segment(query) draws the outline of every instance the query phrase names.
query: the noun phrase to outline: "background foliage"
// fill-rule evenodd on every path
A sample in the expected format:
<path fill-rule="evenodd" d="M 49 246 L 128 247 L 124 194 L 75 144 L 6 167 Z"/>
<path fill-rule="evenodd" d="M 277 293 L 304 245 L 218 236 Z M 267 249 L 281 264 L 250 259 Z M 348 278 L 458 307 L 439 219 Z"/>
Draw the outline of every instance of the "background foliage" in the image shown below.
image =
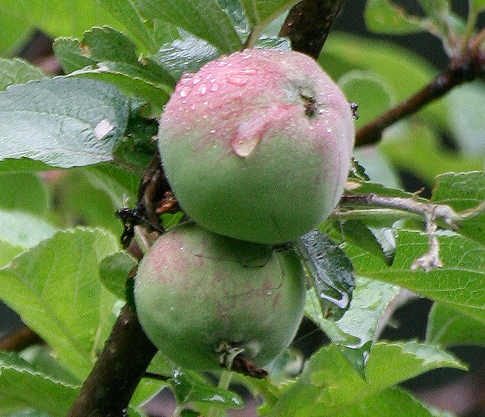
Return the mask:
<path fill-rule="evenodd" d="M 114 216 L 115 209 L 136 204 L 138 183 L 155 149 L 156 120 L 182 72 L 197 70 L 204 62 L 240 49 L 250 36 L 258 46 L 287 49 L 290 41 L 277 36 L 286 12 L 296 1 L 204 0 L 75 0 L 68 3 L 40 0 L 18 1 L 0 0 L 0 54 L 0 151 L 0 299 L 17 312 L 24 322 L 48 343 L 18 352 L 0 352 L 0 415 L 65 416 L 96 359 L 124 302 L 125 278 L 136 262 L 119 244 L 122 225 Z M 414 260 L 428 251 L 428 238 L 420 218 L 394 209 L 349 210 L 326 221 L 320 228 L 345 250 L 329 260 L 331 268 L 349 257 L 357 282 L 350 308 L 334 322 L 323 315 L 317 295 L 310 289 L 305 313 L 332 341 L 310 356 L 301 372 L 292 372 L 295 356 L 285 355 L 269 368 L 270 379 L 262 381 L 237 375 L 235 379 L 264 400 L 258 412 L 271 416 L 374 416 L 401 415 L 436 416 L 449 414 L 429 409 L 398 384 L 435 368 L 451 367 L 463 370 L 468 366 L 444 349 L 459 344 L 482 346 L 485 342 L 485 214 L 463 221 L 458 229 L 438 231 L 443 267 L 429 272 L 409 269 Z M 403 189 L 402 171 L 419 179 L 427 188 L 432 203 L 449 205 L 457 211 L 473 208 L 485 199 L 484 142 L 485 98 L 483 82 L 477 81 L 459 87 L 427 107 L 387 129 L 377 145 L 356 149 L 355 156 L 368 174 L 353 179 L 357 192 L 411 198 Z M 385 40 L 364 39 L 343 33 L 332 33 L 317 61 L 339 83 L 349 100 L 359 103 L 358 129 L 430 82 L 439 73 L 426 60 Z M 477 18 L 485 6 L 482 0 L 470 0 L 467 19 L 455 15 L 448 1 L 418 1 L 423 13 L 414 16 L 387 0 L 367 0 L 364 19 L 371 32 L 395 35 L 428 31 L 439 38 L 449 59 L 458 57 L 475 34 Z M 178 401 L 178 412 L 188 406 L 214 417 L 244 404 L 237 394 L 212 384 L 210 378 L 180 369 L 157 354 L 148 370 L 169 376 L 166 382 L 143 379 L 130 402 L 130 415 L 143 415 L 142 405 L 162 387 L 169 385 Z M 433 301 L 426 340 L 378 341 L 389 306 L 404 288 Z M 51 77 L 26 61 L 10 57 L 37 27 L 54 38 L 54 51 L 66 75 Z M 442 147 L 444 138 L 453 146 Z"/>

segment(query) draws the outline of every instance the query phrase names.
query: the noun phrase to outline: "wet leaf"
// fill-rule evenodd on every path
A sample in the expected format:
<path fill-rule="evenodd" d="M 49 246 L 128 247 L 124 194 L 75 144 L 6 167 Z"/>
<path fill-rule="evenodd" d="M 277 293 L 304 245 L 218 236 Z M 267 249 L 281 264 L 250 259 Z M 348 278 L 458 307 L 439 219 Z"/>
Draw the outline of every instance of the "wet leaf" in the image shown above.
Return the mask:
<path fill-rule="evenodd" d="M 332 241 L 321 232 L 314 230 L 299 238 L 296 244 L 298 253 L 313 282 L 314 289 L 318 297 L 320 306 L 324 316 L 339 319 L 348 308 L 352 297 L 352 292 L 355 286 L 355 279 L 353 273 L 353 268 L 351 263 L 343 251 Z"/>

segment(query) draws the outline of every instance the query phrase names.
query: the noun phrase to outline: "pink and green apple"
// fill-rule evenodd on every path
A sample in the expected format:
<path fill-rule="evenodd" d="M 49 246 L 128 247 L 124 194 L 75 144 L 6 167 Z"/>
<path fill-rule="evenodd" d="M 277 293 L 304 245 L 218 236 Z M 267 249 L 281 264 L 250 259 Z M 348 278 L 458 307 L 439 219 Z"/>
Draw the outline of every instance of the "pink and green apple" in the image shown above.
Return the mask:
<path fill-rule="evenodd" d="M 348 173 L 354 141 L 354 122 L 350 105 L 339 88 L 312 58 L 297 52 L 256 49 L 251 49 L 225 56 L 206 64 L 196 73 L 183 75 L 161 116 L 158 139 L 163 164 L 168 180 L 179 203 L 188 216 L 211 231 L 238 239 L 270 244 L 293 240 L 319 225 L 333 210 L 341 197 Z"/>
<path fill-rule="evenodd" d="M 158 239 L 141 261 L 135 278 L 134 295 L 138 318 L 147 336 L 165 355 L 179 365 L 194 370 L 216 370 L 226 363 L 224 346 L 240 352 L 257 366 L 262 367 L 280 354 L 291 342 L 302 319 L 305 295 L 304 275 L 300 261 L 290 252 L 272 250 L 271 246 L 236 240 L 212 233 L 191 223 L 178 226 Z"/>

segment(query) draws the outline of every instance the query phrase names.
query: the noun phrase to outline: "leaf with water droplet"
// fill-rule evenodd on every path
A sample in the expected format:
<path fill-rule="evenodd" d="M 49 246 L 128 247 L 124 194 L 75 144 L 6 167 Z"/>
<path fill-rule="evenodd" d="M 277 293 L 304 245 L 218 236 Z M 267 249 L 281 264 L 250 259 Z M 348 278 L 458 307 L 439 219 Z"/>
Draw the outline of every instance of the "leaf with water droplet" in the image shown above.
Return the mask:
<path fill-rule="evenodd" d="M 353 273 L 353 266 L 343 250 L 338 247 L 334 242 L 322 233 L 317 230 L 313 230 L 297 240 L 297 248 L 301 258 L 307 270 L 313 279 L 313 283 L 316 293 L 318 294 L 320 306 L 324 317 L 329 317 L 338 320 L 349 307 L 352 296 L 352 292 L 355 286 L 355 279 Z"/>
<path fill-rule="evenodd" d="M 176 368 L 170 380 L 171 385 L 179 406 L 185 404 L 193 402 L 198 402 L 209 403 L 213 406 L 224 408 L 241 408 L 244 404 L 242 398 L 234 392 L 209 385 L 202 375 L 193 371 L 183 371 Z"/>

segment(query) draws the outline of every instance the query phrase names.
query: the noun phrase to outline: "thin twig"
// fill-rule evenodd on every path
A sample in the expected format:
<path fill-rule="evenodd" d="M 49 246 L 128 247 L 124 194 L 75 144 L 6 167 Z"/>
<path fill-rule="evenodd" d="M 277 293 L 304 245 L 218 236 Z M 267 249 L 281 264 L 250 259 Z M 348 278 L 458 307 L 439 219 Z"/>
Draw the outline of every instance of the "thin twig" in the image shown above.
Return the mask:
<path fill-rule="evenodd" d="M 426 271 L 443 266 L 439 256 L 439 243 L 436 234 L 438 228 L 437 219 L 443 220 L 444 224 L 453 229 L 457 228 L 460 222 L 477 216 L 485 212 L 485 200 L 473 208 L 457 212 L 447 205 L 441 204 L 435 204 L 418 200 L 413 197 L 407 198 L 382 196 L 371 193 L 369 194 L 348 194 L 343 196 L 339 204 L 339 208 L 335 213 L 344 215 L 346 206 L 366 206 L 381 207 L 419 214 L 424 217 L 428 237 L 429 251 L 425 254 L 415 260 L 411 266 L 412 271 L 422 268 Z"/>
<path fill-rule="evenodd" d="M 368 124 L 359 129 L 356 134 L 356 146 L 362 146 L 372 144 L 379 141 L 385 128 L 404 118 L 417 112 L 426 105 L 448 93 L 453 88 L 466 82 L 469 82 L 484 76 L 485 55 L 476 49 L 473 53 L 466 54 L 458 59 L 452 60 L 446 69 L 440 74 L 430 83 L 405 101 L 392 108 Z"/>

